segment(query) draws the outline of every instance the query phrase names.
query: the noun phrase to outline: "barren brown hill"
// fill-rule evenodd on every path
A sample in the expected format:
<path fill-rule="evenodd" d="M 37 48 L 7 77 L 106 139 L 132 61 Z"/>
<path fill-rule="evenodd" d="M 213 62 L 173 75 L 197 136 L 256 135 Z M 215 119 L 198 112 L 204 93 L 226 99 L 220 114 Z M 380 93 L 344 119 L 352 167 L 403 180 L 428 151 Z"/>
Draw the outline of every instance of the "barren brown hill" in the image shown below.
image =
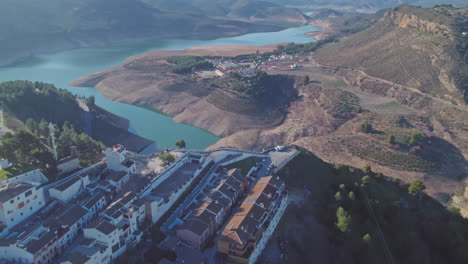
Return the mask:
<path fill-rule="evenodd" d="M 403 72 L 402 68 L 384 70 L 374 63 L 383 62 L 388 67 L 395 67 L 383 50 L 366 59 L 358 58 L 367 54 L 356 53 L 357 59 L 336 49 L 364 32 L 368 38 L 359 44 L 367 48 L 367 43 L 378 50 L 377 42 L 387 46 L 391 55 L 394 47 L 389 44 L 396 31 L 404 30 L 411 31 L 416 29 L 404 28 L 399 30 L 396 24 L 384 24 L 395 10 L 391 10 L 382 20 L 377 21 L 367 29 L 321 48 L 315 53 L 306 53 L 307 58 L 298 70 L 286 71 L 268 69 L 269 76 L 279 76 L 278 82 L 271 85 L 283 100 L 275 98 L 271 104 L 257 105 L 245 94 L 235 89 L 237 83 L 230 76 L 203 78 L 195 74 L 177 75 L 170 70 L 174 65 L 165 58 L 172 56 L 234 56 L 239 54 L 271 51 L 275 46 L 260 47 L 246 46 L 198 47 L 181 51 L 155 51 L 129 58 L 122 65 L 83 77 L 71 83 L 78 86 L 96 86 L 110 99 L 134 104 L 150 106 L 172 116 L 177 121 L 203 128 L 223 137 L 214 147 L 229 146 L 256 150 L 280 144 L 295 144 L 305 148 L 327 162 L 361 167 L 369 163 L 375 171 L 409 182 L 418 179 L 423 180 L 429 193 L 441 201 L 448 202 L 454 193 L 462 191 L 468 170 L 467 158 L 468 154 L 468 110 L 454 81 L 452 89 L 436 87 L 434 81 L 444 84 L 443 80 L 415 69 L 425 86 L 413 87 L 410 79 L 398 78 Z M 454 71 L 453 65 L 438 65 L 441 59 L 454 62 L 455 54 L 441 53 L 429 57 L 435 61 L 423 66 L 435 71 Z M 325 63 L 328 58 L 324 54 L 337 58 L 343 58 L 364 63 L 368 68 L 360 68 L 353 65 Z M 440 39 L 445 43 L 445 36 L 436 34 L 426 40 L 429 44 Z M 368 122 L 373 127 L 364 133 L 362 126 Z M 288 50 L 308 51 L 288 45 Z M 304 84 L 304 75 L 310 76 L 310 83 Z M 424 12 L 418 16 L 428 19 Z M 362 52 L 359 46 L 351 46 Z M 433 33 L 423 32 L 421 36 Z M 462 12 L 458 8 L 452 12 Z"/>
<path fill-rule="evenodd" d="M 236 46 L 208 46 L 191 48 L 179 51 L 154 51 L 128 58 L 124 63 L 116 67 L 88 75 L 71 82 L 71 85 L 93 87 L 99 88 L 105 96 L 111 99 L 131 104 L 150 106 L 174 117 L 176 121 L 190 124 L 210 131 L 219 136 L 224 137 L 245 129 L 273 127 L 281 123 L 285 115 L 281 106 L 274 108 L 266 106 L 259 106 L 230 88 L 234 81 L 229 77 L 209 79 L 200 78 L 190 75 L 181 75 L 171 72 L 171 64 L 164 59 L 171 56 L 234 56 L 247 53 L 264 52 L 274 50 L 277 45 L 270 45 L 261 47 L 244 45 Z M 294 85 L 294 81 L 285 79 L 277 84 L 285 84 L 285 91 L 289 89 Z M 281 98 L 287 98 L 292 95 L 286 95 Z"/>
<path fill-rule="evenodd" d="M 314 57 L 320 64 L 351 67 L 366 72 L 367 74 L 420 90 L 422 92 L 451 102 L 455 104 L 464 105 L 468 94 L 468 71 L 466 51 L 467 36 L 463 35 L 468 26 L 468 8 L 456 8 L 449 6 L 443 6 L 435 8 L 421 8 L 404 5 L 387 12 L 378 22 L 368 29 L 343 39 L 336 43 L 330 44 L 319 50 Z"/>

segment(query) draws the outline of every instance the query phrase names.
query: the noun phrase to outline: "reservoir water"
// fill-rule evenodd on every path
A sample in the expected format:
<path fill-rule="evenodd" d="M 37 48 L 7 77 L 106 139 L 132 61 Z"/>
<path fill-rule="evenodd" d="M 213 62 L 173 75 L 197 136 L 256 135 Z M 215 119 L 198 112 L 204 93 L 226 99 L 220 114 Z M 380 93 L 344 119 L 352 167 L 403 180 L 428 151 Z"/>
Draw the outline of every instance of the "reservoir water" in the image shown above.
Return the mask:
<path fill-rule="evenodd" d="M 145 152 L 153 151 L 173 146 L 178 139 L 185 139 L 188 147 L 203 149 L 219 140 L 215 135 L 195 127 L 174 122 L 171 117 L 142 108 L 109 100 L 102 96 L 96 88 L 74 87 L 68 86 L 68 82 L 81 76 L 117 65 L 123 62 L 127 57 L 152 50 L 170 50 L 181 49 L 193 46 L 210 45 L 228 45 L 245 44 L 258 46 L 282 42 L 304 43 L 314 41 L 314 39 L 304 34 L 317 29 L 311 26 L 296 27 L 277 32 L 257 33 L 248 34 L 240 36 L 210 40 L 198 40 L 176 39 L 151 41 L 134 44 L 118 45 L 102 48 L 87 48 L 71 50 L 52 54 L 36 56 L 12 66 L 0 68 L 0 81 L 17 80 L 23 80 L 40 81 L 52 83 L 59 88 L 64 88 L 75 94 L 95 97 L 97 105 L 113 113 L 130 120 L 130 131 L 156 142 L 156 145 L 149 147 Z"/>

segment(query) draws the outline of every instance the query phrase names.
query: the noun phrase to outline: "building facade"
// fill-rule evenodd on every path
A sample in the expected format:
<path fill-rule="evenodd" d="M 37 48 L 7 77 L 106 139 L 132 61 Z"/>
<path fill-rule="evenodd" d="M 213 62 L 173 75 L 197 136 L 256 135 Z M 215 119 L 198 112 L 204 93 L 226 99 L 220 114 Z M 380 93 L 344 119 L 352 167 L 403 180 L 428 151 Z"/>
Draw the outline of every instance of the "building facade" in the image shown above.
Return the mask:
<path fill-rule="evenodd" d="M 43 188 L 39 187 L 37 183 L 32 182 L 30 183 L 10 183 L 0 188 L 0 221 L 3 227 L 0 232 L 1 233 L 7 232 L 12 227 L 18 224 L 25 219 L 39 210 L 45 205 L 45 201 Z"/>

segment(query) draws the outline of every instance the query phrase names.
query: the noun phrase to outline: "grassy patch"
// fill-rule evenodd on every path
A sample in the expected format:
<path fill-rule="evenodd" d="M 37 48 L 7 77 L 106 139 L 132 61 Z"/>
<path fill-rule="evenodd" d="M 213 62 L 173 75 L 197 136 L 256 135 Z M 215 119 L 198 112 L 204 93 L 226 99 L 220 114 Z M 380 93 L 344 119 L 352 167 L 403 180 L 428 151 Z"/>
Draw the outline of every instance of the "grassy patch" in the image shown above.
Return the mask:
<path fill-rule="evenodd" d="M 171 71 L 178 74 L 188 74 L 201 69 L 206 69 L 213 68 L 213 64 L 207 61 L 201 57 L 193 56 L 175 56 L 165 59 L 170 63 L 172 63 L 176 65 L 171 67 Z"/>
<path fill-rule="evenodd" d="M 257 162 L 261 160 L 261 158 L 257 157 L 250 157 L 248 158 L 247 158 L 231 164 L 227 166 L 227 169 L 231 169 L 235 168 L 240 169 L 242 175 L 247 175 L 247 174 L 253 166 L 255 166 Z"/>
<path fill-rule="evenodd" d="M 4 112 L 4 124 L 5 126 L 13 131 L 16 131 L 23 130 L 27 129 L 24 123 L 20 120 L 11 115 L 6 112 Z"/>
<path fill-rule="evenodd" d="M 9 178 L 14 177 L 16 176 L 32 170 L 35 169 L 33 166 L 25 164 L 19 164 L 14 166 L 13 166 L 6 169 L 0 170 L 0 180 L 5 180 Z"/>
<path fill-rule="evenodd" d="M 355 95 L 353 93 L 347 92 L 342 92 L 339 96 L 338 100 L 336 102 L 335 106 L 333 110 L 334 112 L 343 113 L 361 112 L 362 111 L 359 103 L 359 98 Z"/>
<path fill-rule="evenodd" d="M 342 80 L 337 81 L 334 85 L 334 86 L 339 87 L 346 87 L 348 86 L 347 83 Z"/>
<path fill-rule="evenodd" d="M 348 140 L 342 140 L 339 144 L 345 145 L 350 153 L 363 159 L 372 161 L 384 166 L 388 166 L 393 168 L 411 171 L 418 171 L 422 172 L 427 171 L 432 171 L 438 168 L 438 164 L 432 161 L 427 160 L 415 154 L 393 151 L 390 150 L 378 144 L 374 144 L 365 139 L 355 138 L 351 142 Z"/>

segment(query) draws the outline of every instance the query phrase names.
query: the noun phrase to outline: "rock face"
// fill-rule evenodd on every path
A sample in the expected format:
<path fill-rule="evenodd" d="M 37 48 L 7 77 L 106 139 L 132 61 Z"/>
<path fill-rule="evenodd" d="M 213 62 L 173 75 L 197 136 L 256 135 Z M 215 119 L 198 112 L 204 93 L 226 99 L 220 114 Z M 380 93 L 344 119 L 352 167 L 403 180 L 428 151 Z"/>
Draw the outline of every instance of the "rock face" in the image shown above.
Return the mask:
<path fill-rule="evenodd" d="M 392 9 L 385 14 L 385 18 L 390 20 L 396 25 L 402 28 L 409 28 L 424 32 L 429 32 L 442 34 L 446 33 L 450 33 L 450 30 L 448 26 L 426 20 L 422 19 L 416 15 L 410 14 L 406 14 L 401 12 L 396 9 Z"/>
<path fill-rule="evenodd" d="M 468 87 L 466 82 L 468 67 L 462 46 L 465 39 L 461 37 L 460 27 L 467 21 L 468 8 L 441 7 L 429 9 L 406 6 L 400 6 L 389 11 L 378 22 L 368 29 L 343 39 L 337 43 L 328 45 L 317 52 L 316 59 L 319 63 L 334 66 L 344 66 L 362 70 L 370 75 L 413 88 L 431 96 L 439 98 L 460 106 L 466 104 Z"/>

